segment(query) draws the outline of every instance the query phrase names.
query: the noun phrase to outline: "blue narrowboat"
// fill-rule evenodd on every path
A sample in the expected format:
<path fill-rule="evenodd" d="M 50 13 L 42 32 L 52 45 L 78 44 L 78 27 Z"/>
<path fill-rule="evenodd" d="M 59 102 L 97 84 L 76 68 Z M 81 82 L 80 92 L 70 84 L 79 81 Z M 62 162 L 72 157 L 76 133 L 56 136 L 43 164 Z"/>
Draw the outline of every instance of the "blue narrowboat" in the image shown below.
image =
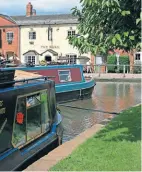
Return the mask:
<path fill-rule="evenodd" d="M 44 76 L 46 76 L 55 81 L 56 97 L 56 99 L 58 103 L 63 102 L 70 101 L 78 99 L 82 99 L 91 97 L 93 91 L 96 84 L 94 80 L 92 80 L 86 81 L 84 76 L 83 73 L 83 65 L 49 65 L 45 66 L 41 66 L 25 67 L 16 67 L 17 70 L 21 70 L 38 74 Z M 11 70 L 11 68 L 6 68 L 6 70 Z"/>
<path fill-rule="evenodd" d="M 36 154 L 44 149 L 48 150 L 51 145 L 56 147 L 62 143 L 62 137 L 63 133 L 62 120 L 61 114 L 56 106 L 55 85 L 54 81 L 50 80 L 46 77 L 40 77 L 24 79 L 18 79 L 14 80 L 15 70 L 8 70 L 1 69 L 0 72 L 0 171 L 11 171 L 16 170 L 22 165 L 29 160 Z"/>

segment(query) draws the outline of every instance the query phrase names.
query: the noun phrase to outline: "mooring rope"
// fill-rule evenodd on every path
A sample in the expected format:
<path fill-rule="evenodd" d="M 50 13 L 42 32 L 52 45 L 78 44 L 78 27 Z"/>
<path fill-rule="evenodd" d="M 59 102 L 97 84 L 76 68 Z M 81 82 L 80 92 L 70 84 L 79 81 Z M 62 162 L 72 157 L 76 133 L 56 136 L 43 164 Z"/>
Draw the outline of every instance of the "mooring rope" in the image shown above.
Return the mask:
<path fill-rule="evenodd" d="M 105 113 L 109 114 L 118 115 L 120 113 L 114 112 L 110 112 L 99 110 L 87 108 L 83 108 L 69 105 L 61 104 L 58 105 L 60 106 L 67 107 L 76 109 L 85 110 L 97 112 Z"/>

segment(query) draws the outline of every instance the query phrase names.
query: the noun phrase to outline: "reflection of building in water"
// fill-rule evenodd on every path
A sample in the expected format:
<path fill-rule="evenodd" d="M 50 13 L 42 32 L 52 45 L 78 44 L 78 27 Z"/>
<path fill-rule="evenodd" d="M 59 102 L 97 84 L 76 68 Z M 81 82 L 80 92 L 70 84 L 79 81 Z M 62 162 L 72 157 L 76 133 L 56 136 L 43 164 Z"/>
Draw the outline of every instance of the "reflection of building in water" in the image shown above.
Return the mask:
<path fill-rule="evenodd" d="M 106 111 L 114 112 L 120 112 L 120 111 L 125 109 L 129 107 L 134 105 L 135 97 L 134 89 L 134 85 L 132 85 L 128 83 L 102 83 L 100 84 L 99 85 L 99 89 L 97 89 L 97 85 L 94 92 L 94 94 L 95 94 L 93 99 L 93 103 L 95 107 L 95 109 L 98 109 Z M 105 117 L 108 115 L 106 114 L 101 113 L 102 116 Z"/>

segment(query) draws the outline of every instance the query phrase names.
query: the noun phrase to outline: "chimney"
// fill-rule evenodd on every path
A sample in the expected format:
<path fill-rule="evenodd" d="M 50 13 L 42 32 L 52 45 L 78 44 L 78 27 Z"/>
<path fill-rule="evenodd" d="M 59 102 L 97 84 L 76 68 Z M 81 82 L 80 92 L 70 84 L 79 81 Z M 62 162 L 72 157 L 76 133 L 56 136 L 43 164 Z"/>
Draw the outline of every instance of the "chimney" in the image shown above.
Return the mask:
<path fill-rule="evenodd" d="M 26 16 L 28 17 L 32 16 L 33 7 L 31 3 L 32 2 L 29 2 L 26 7 Z"/>
<path fill-rule="evenodd" d="M 32 14 L 34 16 L 36 16 L 36 11 L 37 10 L 33 9 Z"/>

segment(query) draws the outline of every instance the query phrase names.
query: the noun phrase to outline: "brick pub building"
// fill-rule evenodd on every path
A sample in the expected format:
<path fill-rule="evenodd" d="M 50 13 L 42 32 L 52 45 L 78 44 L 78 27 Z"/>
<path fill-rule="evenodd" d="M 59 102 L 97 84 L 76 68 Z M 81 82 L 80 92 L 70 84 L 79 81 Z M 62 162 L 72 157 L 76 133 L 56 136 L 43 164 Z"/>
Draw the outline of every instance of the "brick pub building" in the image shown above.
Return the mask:
<path fill-rule="evenodd" d="M 16 23 L 11 17 L 4 15 L 0 14 L 0 55 L 8 59 L 9 57 L 14 56 L 19 56 L 19 46 L 20 42 L 19 37 L 19 27 Z"/>

